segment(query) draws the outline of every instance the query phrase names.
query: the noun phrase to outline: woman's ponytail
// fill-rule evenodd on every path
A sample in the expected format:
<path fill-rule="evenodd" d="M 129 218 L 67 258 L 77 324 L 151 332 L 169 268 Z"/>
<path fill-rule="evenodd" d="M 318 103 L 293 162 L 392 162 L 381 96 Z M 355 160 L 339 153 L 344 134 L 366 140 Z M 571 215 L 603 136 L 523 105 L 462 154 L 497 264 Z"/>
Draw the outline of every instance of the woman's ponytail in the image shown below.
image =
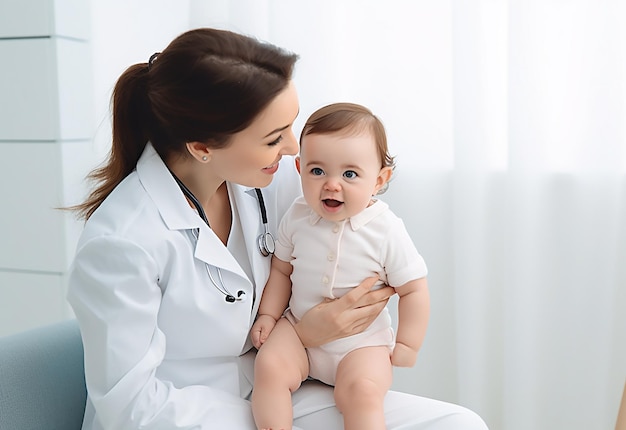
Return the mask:
<path fill-rule="evenodd" d="M 104 165 L 94 170 L 88 175 L 88 179 L 96 183 L 96 188 L 91 192 L 86 201 L 72 208 L 78 212 L 79 218 L 88 219 L 117 185 L 129 174 L 133 171 L 149 139 L 151 120 L 151 111 L 148 96 L 148 65 L 144 63 L 131 66 L 122 74 L 115 85 L 111 101 L 112 107 L 112 146 L 107 160 Z"/>

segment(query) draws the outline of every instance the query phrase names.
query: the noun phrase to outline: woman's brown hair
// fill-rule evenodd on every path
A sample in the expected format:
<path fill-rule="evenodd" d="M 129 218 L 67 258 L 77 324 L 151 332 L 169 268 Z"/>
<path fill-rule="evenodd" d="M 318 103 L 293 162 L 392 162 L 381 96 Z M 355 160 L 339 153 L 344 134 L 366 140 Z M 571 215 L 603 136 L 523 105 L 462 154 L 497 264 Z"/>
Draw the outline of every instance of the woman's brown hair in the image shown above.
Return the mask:
<path fill-rule="evenodd" d="M 223 30 L 205 28 L 188 31 L 174 39 L 163 52 L 153 55 L 148 63 L 135 64 L 127 69 L 119 78 L 114 88 L 112 98 L 112 147 L 104 165 L 92 171 L 87 177 L 97 184 L 85 202 L 70 208 L 77 211 L 80 218 L 88 219 L 118 184 L 134 170 L 141 154 L 149 140 L 164 161 L 174 154 L 184 154 L 186 142 L 202 142 L 212 148 L 221 148 L 227 146 L 232 135 L 248 127 L 263 109 L 287 86 L 292 75 L 297 55 L 251 37 Z"/>

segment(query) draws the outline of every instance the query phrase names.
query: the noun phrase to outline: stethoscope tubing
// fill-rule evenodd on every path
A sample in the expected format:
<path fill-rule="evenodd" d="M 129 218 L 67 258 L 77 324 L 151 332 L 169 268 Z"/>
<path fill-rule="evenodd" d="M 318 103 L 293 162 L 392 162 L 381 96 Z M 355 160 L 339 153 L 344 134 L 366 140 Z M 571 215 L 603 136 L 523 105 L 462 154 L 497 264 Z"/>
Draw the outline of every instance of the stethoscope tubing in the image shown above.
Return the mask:
<path fill-rule="evenodd" d="M 274 253 L 275 243 L 273 236 L 269 231 L 266 208 L 262 192 L 259 188 L 255 188 L 256 195 L 259 205 L 264 232 L 259 236 L 257 241 L 258 249 L 262 256 L 267 257 Z M 215 266 L 219 283 L 215 279 L 212 274 L 208 263 L 205 263 L 207 273 L 212 284 L 217 290 L 225 296 L 225 300 L 230 303 L 245 300 L 245 291 L 239 290 L 235 296 L 226 288 L 220 268 Z M 169 171 L 179 186 L 184 195 L 189 199 L 197 211 L 199 215 L 209 228 L 211 228 L 205 212 L 202 206 L 195 196 L 175 174 Z M 194 228 L 193 234 L 197 243 L 199 236 L 199 230 Z"/>

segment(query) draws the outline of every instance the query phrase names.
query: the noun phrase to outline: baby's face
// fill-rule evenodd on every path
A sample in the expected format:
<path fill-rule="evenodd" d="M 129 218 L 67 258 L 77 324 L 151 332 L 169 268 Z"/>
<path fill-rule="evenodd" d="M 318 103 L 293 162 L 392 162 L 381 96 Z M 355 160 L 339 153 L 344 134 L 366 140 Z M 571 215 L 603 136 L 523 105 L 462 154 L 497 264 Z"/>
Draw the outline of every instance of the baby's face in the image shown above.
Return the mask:
<path fill-rule="evenodd" d="M 386 179 L 381 174 L 381 164 L 373 137 L 370 133 L 364 132 L 356 135 L 336 133 L 307 135 L 302 140 L 298 165 L 301 177 L 304 197 L 313 210 L 322 217 L 331 221 L 340 221 L 359 213 L 371 204 L 372 198 L 384 184 Z"/>

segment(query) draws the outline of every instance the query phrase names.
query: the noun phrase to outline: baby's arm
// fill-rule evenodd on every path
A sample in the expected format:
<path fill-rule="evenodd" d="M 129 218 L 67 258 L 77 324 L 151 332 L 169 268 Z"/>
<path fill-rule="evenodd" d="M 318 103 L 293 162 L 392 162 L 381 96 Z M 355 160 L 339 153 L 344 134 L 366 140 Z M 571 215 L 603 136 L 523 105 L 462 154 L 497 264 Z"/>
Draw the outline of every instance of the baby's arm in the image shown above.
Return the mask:
<path fill-rule="evenodd" d="M 419 279 L 413 280 L 395 289 L 399 296 L 398 309 L 398 327 L 395 346 L 391 357 L 392 365 L 400 367 L 410 367 L 414 365 L 416 360 L 418 351 L 421 346 L 425 336 L 429 318 L 430 308 L 430 301 L 426 277 Z"/>
<path fill-rule="evenodd" d="M 292 265 L 279 259 L 275 256 L 272 256 L 271 268 L 269 277 L 264 290 L 258 312 L 258 316 L 251 330 L 251 337 L 254 347 L 259 348 L 263 344 L 269 335 L 277 321 L 282 315 L 288 304 L 291 294 L 291 283 L 290 276 L 292 272 Z"/>

